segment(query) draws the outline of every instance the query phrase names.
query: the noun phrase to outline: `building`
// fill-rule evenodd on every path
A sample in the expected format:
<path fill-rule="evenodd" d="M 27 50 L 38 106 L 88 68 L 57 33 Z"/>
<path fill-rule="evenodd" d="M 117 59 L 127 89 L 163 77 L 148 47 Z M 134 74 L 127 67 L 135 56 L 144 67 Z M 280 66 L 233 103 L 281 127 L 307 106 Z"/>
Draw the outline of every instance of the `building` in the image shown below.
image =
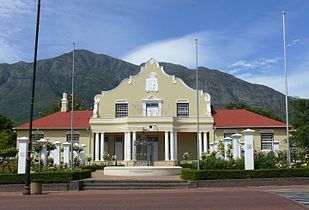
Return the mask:
<path fill-rule="evenodd" d="M 166 74 L 162 66 L 152 58 L 141 69 L 139 73 L 124 80 L 114 89 L 107 91 L 103 91 L 94 97 L 94 106 L 93 111 L 75 111 L 73 141 L 87 145 L 87 152 L 92 155 L 94 161 L 103 161 L 103 154 L 108 153 L 112 155 L 116 155 L 116 159 L 127 165 L 135 165 L 149 163 L 156 165 L 177 165 L 177 160 L 181 160 L 183 153 L 188 152 L 191 159 L 196 159 L 201 156 L 202 152 L 206 152 L 211 149 L 210 144 L 218 141 L 235 133 L 239 133 L 243 130 L 250 128 L 255 130 L 254 143 L 255 150 L 273 150 L 275 140 L 280 142 L 280 148 L 284 150 L 285 130 L 285 124 L 253 113 L 245 110 L 211 110 L 211 96 L 199 89 L 197 102 L 197 91 L 186 85 L 182 80 L 171 75 Z M 33 122 L 34 134 L 34 141 L 43 137 L 55 141 L 65 142 L 70 140 L 70 112 L 68 112 L 66 94 L 63 95 L 61 111 L 39 119 Z M 28 123 L 15 128 L 19 137 L 27 135 Z M 199 106 L 199 133 L 197 129 L 197 105 Z"/>

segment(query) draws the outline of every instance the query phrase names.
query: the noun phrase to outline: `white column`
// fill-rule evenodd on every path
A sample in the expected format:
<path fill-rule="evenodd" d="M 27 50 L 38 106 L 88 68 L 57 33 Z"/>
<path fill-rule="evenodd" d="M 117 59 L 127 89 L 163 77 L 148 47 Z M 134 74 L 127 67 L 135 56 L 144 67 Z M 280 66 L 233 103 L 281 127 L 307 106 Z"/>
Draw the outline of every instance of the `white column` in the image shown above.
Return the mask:
<path fill-rule="evenodd" d="M 202 151 L 202 136 L 200 131 L 198 134 L 197 152 L 197 158 L 198 160 L 201 159 Z"/>
<path fill-rule="evenodd" d="M 210 153 L 214 151 L 214 143 L 211 143 L 209 144 L 210 148 L 209 149 Z"/>
<path fill-rule="evenodd" d="M 133 137 L 132 144 L 132 160 L 135 161 L 137 160 L 136 149 L 136 144 L 135 146 L 136 138 L 136 132 L 133 132 L 133 134 L 132 139 Z"/>
<path fill-rule="evenodd" d="M 177 137 L 177 133 L 175 130 L 174 135 L 174 140 L 175 148 L 174 155 L 175 153 L 174 158 L 176 160 L 178 160 L 178 144 Z"/>
<path fill-rule="evenodd" d="M 54 153 L 54 165 L 60 166 L 61 164 L 61 142 L 57 141 L 55 143 L 56 148 L 53 153 Z"/>
<path fill-rule="evenodd" d="M 99 133 L 95 133 L 95 161 L 99 161 Z"/>
<path fill-rule="evenodd" d="M 101 146 L 100 144 L 101 155 L 100 160 L 103 161 L 104 161 L 104 157 L 103 159 L 104 155 L 104 133 L 101 133 Z"/>
<path fill-rule="evenodd" d="M 279 148 L 279 143 L 281 142 L 277 141 L 274 141 L 273 144 L 274 145 L 273 148 L 275 156 L 277 156 L 278 158 Z"/>
<path fill-rule="evenodd" d="M 43 139 L 41 139 L 37 142 L 40 143 L 43 145 L 43 146 L 40 152 L 39 153 L 40 159 L 43 163 L 44 166 L 48 165 L 47 164 L 47 140 Z"/>
<path fill-rule="evenodd" d="M 124 156 L 123 158 L 125 161 L 129 158 L 127 158 L 128 154 L 127 156 L 128 144 L 127 140 L 128 142 L 127 138 L 128 140 L 127 134 L 129 133 L 125 132 L 124 133 L 124 148 L 123 152 L 124 150 Z"/>
<path fill-rule="evenodd" d="M 131 132 L 128 132 L 127 137 L 127 141 L 128 145 L 127 149 L 128 149 L 127 153 L 127 157 L 128 161 L 132 160 L 131 156 L 132 152 L 131 145 Z"/>
<path fill-rule="evenodd" d="M 207 145 L 208 146 L 207 132 L 204 132 L 203 135 L 203 151 L 207 153 L 208 149 Z"/>
<path fill-rule="evenodd" d="M 165 132 L 165 161 L 169 161 L 169 143 L 168 132 Z"/>
<path fill-rule="evenodd" d="M 234 134 L 232 135 L 231 135 L 233 143 L 233 157 L 235 160 L 241 158 L 240 149 L 240 142 L 241 134 Z"/>
<path fill-rule="evenodd" d="M 232 141 L 232 138 L 228 137 L 226 137 L 223 139 L 224 145 L 224 159 L 227 160 L 230 158 L 227 156 L 228 148 Z"/>
<path fill-rule="evenodd" d="M 28 150 L 28 138 L 26 137 L 20 137 L 22 138 L 18 138 L 18 143 L 19 147 L 18 154 L 18 174 L 25 174 L 26 165 L 26 161 Z"/>
<path fill-rule="evenodd" d="M 80 153 L 80 161 L 81 165 L 85 165 L 86 163 L 86 152 L 85 148 L 86 150 L 86 145 L 85 144 L 81 144 L 82 151 Z"/>
<path fill-rule="evenodd" d="M 173 161 L 175 160 L 175 147 L 174 136 L 174 132 L 170 132 L 170 160 Z"/>
<path fill-rule="evenodd" d="M 70 165 L 70 145 L 72 145 L 68 142 L 64 143 L 63 142 L 64 152 L 64 164 Z"/>
<path fill-rule="evenodd" d="M 243 131 L 242 132 L 244 136 L 245 146 L 245 170 L 254 170 L 254 153 L 253 136 L 255 131 L 250 129 L 247 129 Z"/>

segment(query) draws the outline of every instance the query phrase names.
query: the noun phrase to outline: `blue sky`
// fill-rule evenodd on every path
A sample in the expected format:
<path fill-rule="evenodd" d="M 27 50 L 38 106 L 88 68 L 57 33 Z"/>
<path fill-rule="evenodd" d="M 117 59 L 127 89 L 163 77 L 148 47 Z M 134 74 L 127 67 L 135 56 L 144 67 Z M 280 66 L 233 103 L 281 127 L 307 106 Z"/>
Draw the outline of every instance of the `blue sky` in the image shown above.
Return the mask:
<path fill-rule="evenodd" d="M 105 54 L 137 64 L 148 61 L 152 56 L 155 60 L 175 63 L 194 68 L 195 64 L 195 38 L 199 39 L 199 64 L 209 68 L 218 69 L 250 82 L 266 85 L 282 92 L 284 91 L 283 42 L 282 31 L 282 10 L 286 11 L 287 53 L 289 88 L 289 95 L 309 98 L 309 0 L 250 0 L 157 0 L 42 0 L 40 37 L 38 58 L 43 59 L 57 56 L 72 50 L 72 43 L 76 42 L 76 48 L 89 50 L 101 54 Z M 36 0 L 0 0 L 0 63 L 12 63 L 24 60 L 32 63 L 36 16 Z"/>

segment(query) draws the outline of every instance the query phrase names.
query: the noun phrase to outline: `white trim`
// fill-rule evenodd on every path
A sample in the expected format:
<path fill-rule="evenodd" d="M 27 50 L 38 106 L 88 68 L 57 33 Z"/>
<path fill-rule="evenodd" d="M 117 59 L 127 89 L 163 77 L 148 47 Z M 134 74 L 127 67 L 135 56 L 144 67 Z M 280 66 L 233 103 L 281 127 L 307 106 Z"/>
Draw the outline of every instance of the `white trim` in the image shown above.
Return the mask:
<path fill-rule="evenodd" d="M 272 129 L 264 129 L 259 132 L 261 133 L 273 133 L 274 135 L 274 130 Z"/>

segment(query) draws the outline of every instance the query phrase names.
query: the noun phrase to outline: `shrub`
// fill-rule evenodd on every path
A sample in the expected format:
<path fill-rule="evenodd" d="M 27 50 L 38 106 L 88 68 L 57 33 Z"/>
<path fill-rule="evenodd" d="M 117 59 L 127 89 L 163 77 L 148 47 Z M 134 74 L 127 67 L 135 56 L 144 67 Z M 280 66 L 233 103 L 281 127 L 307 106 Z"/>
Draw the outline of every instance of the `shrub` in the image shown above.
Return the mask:
<path fill-rule="evenodd" d="M 42 180 L 44 184 L 45 183 L 67 183 L 73 180 L 77 180 L 81 179 L 90 178 L 91 176 L 91 170 L 88 170 L 84 169 L 86 170 L 65 171 L 48 171 L 36 173 L 32 173 L 31 176 L 31 180 Z M 19 184 L 24 183 L 25 174 L 0 174 L 0 184 Z"/>
<path fill-rule="evenodd" d="M 181 178 L 185 180 L 204 180 L 227 179 L 239 179 L 262 178 L 273 178 L 296 177 L 309 177 L 309 168 L 303 168 L 299 169 L 272 169 L 250 170 L 202 170 L 182 169 L 182 171 Z"/>

